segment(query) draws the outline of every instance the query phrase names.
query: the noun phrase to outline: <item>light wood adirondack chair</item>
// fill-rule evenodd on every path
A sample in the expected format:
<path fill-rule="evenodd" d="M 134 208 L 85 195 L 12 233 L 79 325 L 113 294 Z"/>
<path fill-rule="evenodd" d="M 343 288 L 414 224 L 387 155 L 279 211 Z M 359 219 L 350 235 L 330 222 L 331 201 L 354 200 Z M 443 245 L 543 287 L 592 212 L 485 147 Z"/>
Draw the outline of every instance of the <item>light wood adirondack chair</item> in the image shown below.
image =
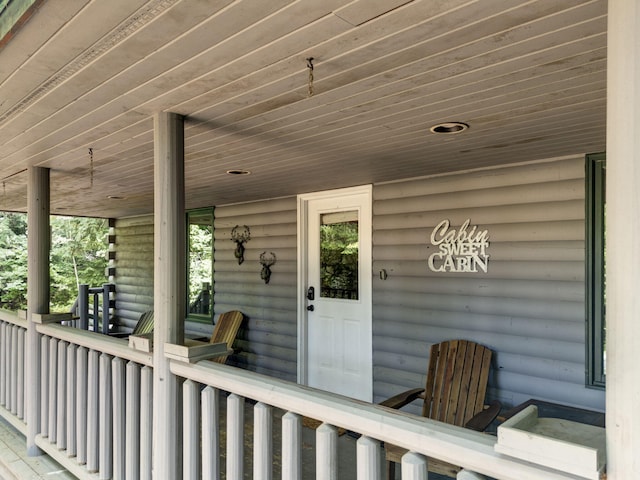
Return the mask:
<path fill-rule="evenodd" d="M 152 333 L 154 328 L 154 313 L 152 309 L 143 313 L 140 317 L 134 329 L 131 333 L 131 335 L 142 335 Z"/>
<path fill-rule="evenodd" d="M 381 403 L 381 405 L 396 409 L 404 406 L 419 398 L 424 398 L 422 416 L 435 420 L 480 431 L 484 431 L 499 413 L 501 406 L 496 400 L 486 409 L 484 403 L 492 353 L 489 349 L 473 342 L 464 340 L 452 340 L 434 344 L 431 348 L 427 374 L 426 387 L 414 389 L 397 395 Z M 388 479 L 395 479 L 395 463 L 399 463 L 407 450 L 393 445 L 385 445 L 385 451 L 388 468 Z M 448 476 L 455 477 L 460 467 L 433 459 L 429 459 L 428 466 L 430 471 Z"/>
<path fill-rule="evenodd" d="M 242 323 L 244 317 L 242 312 L 234 310 L 223 313 L 219 316 L 214 328 L 210 341 L 210 343 L 217 343 L 226 342 L 228 349 L 232 349 L 238 331 Z M 212 361 L 224 364 L 227 358 L 227 355 L 213 358 Z"/>

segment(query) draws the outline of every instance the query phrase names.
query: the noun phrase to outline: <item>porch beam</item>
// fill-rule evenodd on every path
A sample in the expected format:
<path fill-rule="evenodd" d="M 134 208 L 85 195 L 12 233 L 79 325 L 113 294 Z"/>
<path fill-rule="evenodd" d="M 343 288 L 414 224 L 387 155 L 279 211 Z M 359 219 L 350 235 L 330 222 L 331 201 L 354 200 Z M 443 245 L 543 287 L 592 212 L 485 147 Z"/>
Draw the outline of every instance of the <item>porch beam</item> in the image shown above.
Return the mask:
<path fill-rule="evenodd" d="M 640 467 L 640 409 L 640 370 L 637 366 L 637 354 L 640 349 L 640 298 L 637 291 L 640 280 L 640 214 L 640 135 L 640 17 L 640 0 L 622 0 L 608 2 L 607 128 L 607 213 L 606 220 L 607 242 L 607 334 L 606 399 L 607 479 L 614 480 L 636 478 Z"/>
<path fill-rule="evenodd" d="M 25 419 L 27 424 L 26 433 L 27 455 L 32 456 L 40 455 L 41 451 L 36 445 L 36 437 L 40 431 L 40 401 L 42 392 L 40 390 L 40 341 L 33 318 L 33 314 L 48 314 L 50 297 L 49 288 L 50 223 L 50 172 L 48 168 L 34 167 L 29 167 L 28 174 L 27 221 L 28 235 L 27 243 L 28 255 L 27 294 L 27 317 L 28 323 L 26 345 L 26 394 L 25 398 L 26 404 Z"/>
<path fill-rule="evenodd" d="M 184 339 L 185 294 L 186 282 L 185 239 L 184 140 L 184 118 L 174 113 L 161 112 L 154 115 L 154 320 L 154 363 L 153 440 L 154 444 L 153 467 L 155 479 L 173 479 L 181 477 L 181 467 L 176 454 L 181 436 L 178 380 L 170 371 L 169 363 L 164 354 L 164 343 L 182 344 Z"/>

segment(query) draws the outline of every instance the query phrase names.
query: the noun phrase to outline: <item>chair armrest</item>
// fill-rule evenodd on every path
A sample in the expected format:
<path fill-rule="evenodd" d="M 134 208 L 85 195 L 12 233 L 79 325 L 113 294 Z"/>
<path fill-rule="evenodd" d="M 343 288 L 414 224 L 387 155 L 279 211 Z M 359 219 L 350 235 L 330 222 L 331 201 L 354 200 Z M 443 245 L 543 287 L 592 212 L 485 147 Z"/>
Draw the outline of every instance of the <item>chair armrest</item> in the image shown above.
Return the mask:
<path fill-rule="evenodd" d="M 417 388 L 415 389 L 409 390 L 396 395 L 379 403 L 379 405 L 395 409 L 398 409 L 404 406 L 421 397 L 424 392 L 424 388 Z"/>
<path fill-rule="evenodd" d="M 482 432 L 493 422 L 498 415 L 501 409 L 501 404 L 498 400 L 493 400 L 488 407 L 471 418 L 465 425 L 465 427 L 473 430 Z"/>

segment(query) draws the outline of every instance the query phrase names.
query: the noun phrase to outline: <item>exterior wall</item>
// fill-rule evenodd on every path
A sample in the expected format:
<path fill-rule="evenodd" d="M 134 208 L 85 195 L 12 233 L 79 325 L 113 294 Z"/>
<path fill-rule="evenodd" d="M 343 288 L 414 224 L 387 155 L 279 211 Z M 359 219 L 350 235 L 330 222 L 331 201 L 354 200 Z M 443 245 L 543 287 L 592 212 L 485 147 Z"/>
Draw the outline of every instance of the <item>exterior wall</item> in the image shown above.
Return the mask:
<path fill-rule="evenodd" d="M 283 199 L 216 207 L 214 237 L 215 259 L 214 286 L 214 310 L 216 314 L 235 309 L 242 311 L 248 319 L 240 330 L 236 344 L 241 350 L 239 354 L 229 357 L 228 363 L 280 378 L 295 381 L 297 373 L 297 311 L 296 293 L 297 271 L 297 204 L 295 196 Z M 231 239 L 231 230 L 237 225 L 246 225 L 250 227 L 251 238 L 245 245 L 245 261 L 240 265 L 234 256 L 235 244 Z M 275 253 L 277 261 L 272 268 L 272 275 L 268 285 L 259 276 L 262 268 L 259 262 L 259 255 L 264 251 Z"/>
<path fill-rule="evenodd" d="M 424 383 L 429 344 L 447 339 L 464 338 L 480 342 L 495 350 L 494 367 L 490 383 L 490 394 L 508 406 L 533 398 L 604 410 L 604 391 L 585 388 L 585 253 L 584 156 L 564 159 L 374 185 L 373 254 L 374 401 Z M 289 198 L 215 207 L 215 237 L 214 313 L 239 309 L 248 317 L 238 336 L 239 353 L 230 357 L 228 363 L 295 382 L 297 357 L 296 280 L 296 198 Z M 116 312 L 131 329 L 141 312 L 152 308 L 153 254 L 152 217 L 119 220 L 116 225 L 117 274 Z M 435 250 L 428 241 L 434 226 L 448 218 L 455 229 L 467 219 L 481 230 L 488 230 L 490 259 L 487 273 L 435 273 L 427 267 L 427 257 Z M 235 225 L 249 225 L 252 239 L 246 243 L 245 260 L 240 266 L 235 259 L 231 231 Z M 269 285 L 260 278 L 259 256 L 261 252 L 275 252 L 277 259 Z M 210 333 L 211 325 L 187 325 L 187 331 Z M 383 281 L 378 273 L 384 269 L 389 277 Z"/>
<path fill-rule="evenodd" d="M 114 314 L 118 319 L 120 327 L 126 330 L 133 330 L 141 314 L 153 308 L 153 276 L 154 270 L 153 247 L 153 215 L 116 220 L 115 229 L 116 240 L 114 249 L 116 254 L 114 263 L 115 273 L 113 280 L 116 285 L 116 302 Z"/>
<path fill-rule="evenodd" d="M 568 159 L 378 185 L 374 189 L 373 247 L 374 267 L 374 399 L 378 400 L 424 382 L 429 344 L 452 338 L 466 338 L 486 345 L 495 351 L 493 375 L 490 380 L 490 395 L 509 405 L 536 398 L 604 410 L 604 395 L 602 391 L 585 388 L 585 181 L 584 156 Z M 434 227 L 443 219 L 449 219 L 454 229 L 468 219 L 481 230 L 488 230 L 490 259 L 487 273 L 443 273 L 430 271 L 426 260 L 434 250 L 429 239 Z M 376 272 L 385 269 L 389 277 L 382 281 Z"/>

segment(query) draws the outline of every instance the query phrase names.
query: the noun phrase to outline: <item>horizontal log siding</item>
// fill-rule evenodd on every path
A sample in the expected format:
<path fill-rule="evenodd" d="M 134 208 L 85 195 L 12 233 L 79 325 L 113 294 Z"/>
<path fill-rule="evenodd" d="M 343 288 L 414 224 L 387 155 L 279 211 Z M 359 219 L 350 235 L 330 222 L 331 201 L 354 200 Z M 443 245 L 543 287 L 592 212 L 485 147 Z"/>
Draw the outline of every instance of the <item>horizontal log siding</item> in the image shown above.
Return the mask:
<path fill-rule="evenodd" d="M 604 392 L 585 388 L 585 250 L 584 157 L 568 159 L 378 185 L 374 186 L 373 249 L 374 269 L 373 300 L 374 344 L 374 398 L 379 400 L 424 382 L 429 345 L 451 338 L 463 338 L 480 342 L 495 350 L 494 366 L 490 380 L 490 394 L 510 406 L 532 397 L 597 409 L 604 409 Z M 488 230 L 490 259 L 487 273 L 437 273 L 429 270 L 426 259 L 434 250 L 429 240 L 433 228 L 443 219 L 449 219 L 453 227 L 458 227 L 468 218 L 481 229 Z M 389 274 L 387 280 L 381 280 L 378 272 L 383 269 Z"/>
<path fill-rule="evenodd" d="M 119 325 L 123 331 L 131 331 L 135 326 L 141 314 L 146 311 L 153 309 L 153 280 L 154 272 L 153 243 L 153 216 L 144 216 L 121 219 L 117 219 L 115 227 L 116 241 L 115 247 L 116 257 L 115 263 L 116 271 L 115 281 L 116 287 L 115 297 L 116 301 L 115 312 Z"/>
<path fill-rule="evenodd" d="M 297 205 L 295 197 L 260 202 L 216 207 L 215 235 L 214 309 L 216 314 L 235 309 L 242 311 L 248 319 L 240 330 L 236 344 L 240 348 L 240 352 L 229 357 L 228 363 L 261 373 L 292 381 L 296 381 L 297 349 L 296 289 L 297 275 Z M 251 239 L 245 245 L 245 262 L 239 265 L 234 256 L 235 244 L 231 239 L 231 231 L 235 225 L 246 225 L 250 227 Z M 261 267 L 258 256 L 264 251 L 275 253 L 278 262 L 273 266 L 270 283 L 266 285 L 260 277 Z"/>

